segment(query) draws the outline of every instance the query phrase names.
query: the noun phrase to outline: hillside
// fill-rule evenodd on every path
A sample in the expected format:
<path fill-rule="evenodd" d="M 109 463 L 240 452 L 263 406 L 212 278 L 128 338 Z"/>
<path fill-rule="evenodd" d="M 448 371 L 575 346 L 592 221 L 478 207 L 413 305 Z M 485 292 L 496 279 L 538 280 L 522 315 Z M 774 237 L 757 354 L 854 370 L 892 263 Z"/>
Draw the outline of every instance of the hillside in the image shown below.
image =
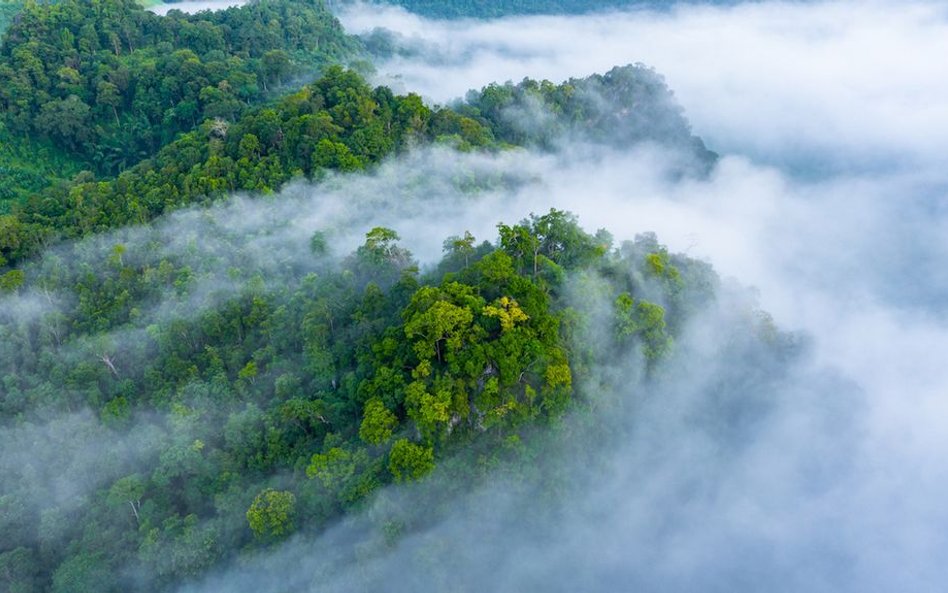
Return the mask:
<path fill-rule="evenodd" d="M 235 121 L 249 108 L 283 94 L 286 83 L 357 55 L 360 44 L 348 36 L 319 0 L 266 0 L 230 10 L 160 17 L 145 10 L 134 0 L 66 0 L 53 4 L 27 3 L 4 35 L 0 51 L 0 108 L 5 129 L 0 165 L 9 172 L 6 187 L 22 178 L 23 186 L 4 188 L 3 199 L 22 198 L 25 191 L 39 190 L 41 171 L 59 170 L 54 179 L 83 169 L 107 176 L 123 171 L 205 120 Z M 15 156 L 15 143 L 49 145 L 39 153 L 42 162 L 33 167 Z"/>
<path fill-rule="evenodd" d="M 0 263 L 16 264 L 52 241 L 78 237 L 127 224 L 146 222 L 169 210 L 239 191 L 273 192 L 294 178 L 317 179 L 327 171 L 359 171 L 414 143 L 446 142 L 460 149 L 501 149 L 505 146 L 538 146 L 555 151 L 561 142 L 577 141 L 629 147 L 646 141 L 681 153 L 681 171 L 703 175 L 717 158 L 694 136 L 663 81 L 649 69 L 627 65 L 605 74 L 558 84 L 527 81 L 518 85 L 494 85 L 470 94 L 466 102 L 447 108 L 427 108 L 415 94 L 397 98 L 388 88 L 371 89 L 357 74 L 332 67 L 323 78 L 269 106 L 249 110 L 234 122 L 211 120 L 162 149 L 154 158 L 147 159 L 112 180 L 97 180 L 88 174 L 38 193 L 10 215 L 1 217 Z"/>
<path fill-rule="evenodd" d="M 373 228 L 353 253 L 339 252 L 331 234 L 315 233 L 306 248 L 289 235 L 279 215 L 265 222 L 244 205 L 234 209 L 107 236 L 53 252 L 25 269 L 29 280 L 0 316 L 0 410 L 5 428 L 36 443 L 29 460 L 5 455 L 2 461 L 0 579 L 10 589 L 63 592 L 160 591 L 204 573 L 220 563 L 279 542 L 296 533 L 318 533 L 343 514 L 355 513 L 385 484 L 419 481 L 449 460 L 453 491 L 489 478 L 484 467 L 500 464 L 525 473 L 544 446 L 542 427 L 556 424 L 568 411 L 601 399 L 604 385 L 591 380 L 591 368 L 639 359 L 648 373 L 659 373 L 688 319 L 714 302 L 718 280 L 708 265 L 669 253 L 648 235 L 614 249 L 608 236 L 586 234 L 570 214 L 556 210 L 499 228 L 497 241 L 478 243 L 471 235 L 447 238 L 442 263 L 423 275 L 393 229 Z M 762 360 L 784 357 L 785 347 L 763 318 L 748 309 L 728 331 Z M 52 480 L 66 480 L 76 495 L 63 499 L 40 497 Z M 574 283 L 597 287 L 595 297 L 576 302 L 569 296 Z M 604 322 L 607 340 L 587 342 L 584 328 Z M 51 298 L 43 308 L 27 313 L 33 294 Z M 399 532 L 377 523 L 373 529 L 397 540 Z M 233 221 L 247 217 L 256 220 L 235 231 Z"/>

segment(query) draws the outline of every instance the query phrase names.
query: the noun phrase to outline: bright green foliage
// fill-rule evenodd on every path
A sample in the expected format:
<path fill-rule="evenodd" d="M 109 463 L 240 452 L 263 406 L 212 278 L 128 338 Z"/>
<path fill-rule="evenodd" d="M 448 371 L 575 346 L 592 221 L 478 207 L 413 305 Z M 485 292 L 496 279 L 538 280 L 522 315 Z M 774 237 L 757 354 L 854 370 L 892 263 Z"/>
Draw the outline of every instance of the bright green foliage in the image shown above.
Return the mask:
<path fill-rule="evenodd" d="M 267 489 L 256 496 L 246 515 L 250 527 L 256 537 L 264 539 L 279 538 L 288 535 L 294 531 L 294 520 L 296 512 L 296 496 L 290 492 Z"/>
<path fill-rule="evenodd" d="M 310 479 L 318 478 L 325 488 L 330 490 L 337 489 L 354 475 L 356 468 L 356 463 L 351 453 L 335 446 L 325 453 L 313 455 L 309 465 L 306 469 L 306 474 Z"/>
<path fill-rule="evenodd" d="M 439 290 L 432 288 L 423 288 L 413 298 L 412 306 L 419 308 L 407 321 L 405 327 L 406 338 L 413 341 L 413 347 L 419 359 L 426 359 L 435 356 L 438 362 L 443 362 L 444 355 L 458 352 L 465 344 L 465 337 L 470 333 L 474 315 L 470 308 L 456 305 L 432 295 Z M 426 307 L 422 302 L 430 299 L 435 301 Z"/>
<path fill-rule="evenodd" d="M 257 376 L 259 371 L 257 365 L 255 361 L 249 361 L 238 373 L 238 378 L 251 382 L 253 382 Z"/>
<path fill-rule="evenodd" d="M 336 142 L 327 138 L 325 138 L 319 141 L 313 154 L 313 170 L 316 171 L 327 169 L 334 169 L 343 172 L 349 172 L 358 170 L 364 168 L 364 163 L 357 157 L 353 154 L 347 145 L 340 142 Z"/>
<path fill-rule="evenodd" d="M 682 280 L 680 272 L 672 263 L 669 255 L 666 250 L 662 249 L 658 251 L 648 254 L 645 259 L 647 273 L 663 281 L 671 292 L 676 292 L 680 290 L 682 286 Z"/>
<path fill-rule="evenodd" d="M 416 481 L 421 479 L 433 470 L 435 466 L 433 449 L 419 445 L 405 439 L 399 439 L 392 447 L 389 459 L 389 469 L 396 482 Z"/>
<path fill-rule="evenodd" d="M 529 316 L 522 310 L 514 299 L 505 296 L 496 300 L 494 305 L 489 305 L 484 307 L 483 312 L 485 316 L 496 318 L 500 321 L 502 332 L 511 331 L 517 323 L 528 320 Z"/>
<path fill-rule="evenodd" d="M 391 438 L 393 430 L 398 424 L 397 417 L 387 409 L 381 399 L 373 398 L 367 402 L 364 409 L 363 418 L 359 431 L 359 435 L 362 440 L 373 445 L 383 444 Z"/>
<path fill-rule="evenodd" d="M 25 282 L 25 275 L 23 271 L 19 270 L 11 270 L 0 276 L 0 293 L 7 292 L 14 292 Z"/>

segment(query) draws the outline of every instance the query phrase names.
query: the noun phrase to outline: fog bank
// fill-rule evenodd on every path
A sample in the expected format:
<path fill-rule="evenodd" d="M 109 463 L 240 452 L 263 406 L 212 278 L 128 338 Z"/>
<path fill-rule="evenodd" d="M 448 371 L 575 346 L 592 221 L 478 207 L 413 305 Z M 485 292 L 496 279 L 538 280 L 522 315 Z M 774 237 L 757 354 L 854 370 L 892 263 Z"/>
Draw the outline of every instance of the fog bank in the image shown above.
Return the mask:
<path fill-rule="evenodd" d="M 333 177 L 319 185 L 299 183 L 267 199 L 237 197 L 212 209 L 180 211 L 162 220 L 154 231 L 126 230 L 86 243 L 104 254 L 119 240 L 128 244 L 128 257 L 193 257 L 221 270 L 193 291 L 206 296 L 225 288 L 215 282 L 231 266 L 305 270 L 315 265 L 306 243 L 314 231 L 325 231 L 335 256 L 348 254 L 374 225 L 393 227 L 423 264 L 437 260 L 444 237 L 470 231 L 480 240 L 494 238 L 495 225 L 554 207 L 575 212 L 586 229 L 606 228 L 621 240 L 651 230 L 673 250 L 708 260 L 736 284 L 755 286 L 761 303 L 780 326 L 803 334 L 800 357 L 784 361 L 766 358 L 742 342 L 738 316 L 746 291 L 726 288 L 717 307 L 694 319 L 662 381 L 644 385 L 634 359 L 614 368 L 595 368 L 584 381 L 601 381 L 602 409 L 552 436 L 548 458 L 537 462 L 564 483 L 561 498 L 549 501 L 540 485 L 508 475 L 455 500 L 446 515 L 419 521 L 446 483 L 439 474 L 415 489 L 389 489 L 363 514 L 316 537 L 303 535 L 252 560 L 237 561 L 182 591 L 327 591 L 378 590 L 393 591 L 930 591 L 948 582 L 948 514 L 942 501 L 948 488 L 948 372 L 943 368 L 948 336 L 948 174 L 943 162 L 948 142 L 945 53 L 948 30 L 942 2 L 762 2 L 727 8 L 701 7 L 568 18 L 546 17 L 475 23 L 431 23 L 395 10 L 354 9 L 342 21 L 355 31 L 385 26 L 403 33 L 407 45 L 424 49 L 380 64 L 380 77 L 444 102 L 473 86 L 527 76 L 558 80 L 643 61 L 665 75 L 699 135 L 723 157 L 707 179 L 668 176 L 669 156 L 648 146 L 630 150 L 575 144 L 553 154 L 516 150 L 495 155 L 459 154 L 442 147 L 421 149 L 387 162 L 370 174 Z M 378 517 L 403 518 L 416 527 L 392 545 L 370 529 Z M 53 304 L 29 294 L 0 301 L 3 308 L 34 314 Z M 13 431 L 0 435 L 13 460 L 28 454 L 31 440 Z M 142 324 L 167 315 L 160 305 L 143 313 Z M 455 576 L 447 582 L 432 579 L 433 564 Z M 154 243 L 156 233 L 163 251 L 135 255 Z M 209 297 L 196 303 L 195 312 L 216 302 Z"/>

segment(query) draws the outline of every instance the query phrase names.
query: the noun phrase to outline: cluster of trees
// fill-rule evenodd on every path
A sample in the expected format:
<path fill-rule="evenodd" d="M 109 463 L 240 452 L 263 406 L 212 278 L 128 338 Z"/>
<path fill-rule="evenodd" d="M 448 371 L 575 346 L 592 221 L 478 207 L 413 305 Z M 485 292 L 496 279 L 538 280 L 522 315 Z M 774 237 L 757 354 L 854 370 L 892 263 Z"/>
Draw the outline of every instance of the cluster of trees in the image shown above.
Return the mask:
<path fill-rule="evenodd" d="M 49 142 L 42 139 L 15 135 L 11 134 L 4 124 L 0 123 L 0 214 L 8 214 L 15 205 L 23 203 L 31 196 L 39 193 L 49 186 L 58 183 L 66 183 L 83 168 L 82 163 Z"/>
<path fill-rule="evenodd" d="M 396 96 L 386 87 L 372 88 L 357 74 L 332 65 L 321 78 L 273 104 L 249 110 L 234 122 L 214 118 L 162 148 L 154 158 L 146 159 L 112 180 L 100 181 L 87 172 L 74 177 L 70 183 L 56 185 L 34 195 L 8 215 L 0 216 L 0 265 L 13 264 L 58 238 L 73 238 L 124 225 L 146 222 L 171 209 L 215 198 L 240 190 L 266 193 L 278 189 L 293 177 L 319 178 L 328 171 L 358 171 L 413 142 L 446 141 L 462 149 L 491 146 L 493 139 L 490 129 L 449 109 L 430 109 L 416 95 Z"/>
<path fill-rule="evenodd" d="M 241 267 L 226 266 L 214 258 L 161 255 L 158 233 L 115 245 L 84 243 L 45 257 L 29 269 L 29 281 L 17 290 L 52 303 L 34 315 L 7 314 L 0 325 L 0 422 L 5 428 L 86 435 L 95 465 L 95 478 L 75 500 L 37 499 L 36 466 L 42 476 L 76 460 L 63 459 L 54 437 L 49 452 L 38 446 L 27 468 L 11 457 L 0 490 L 0 581 L 11 590 L 93 591 L 156 590 L 200 573 L 246 546 L 266 545 L 299 530 L 313 530 L 363 502 L 384 483 L 420 480 L 451 452 L 473 447 L 489 456 L 508 450 L 512 439 L 529 439 L 529 428 L 559 417 L 581 393 L 574 378 L 575 369 L 591 364 L 572 335 L 586 314 L 565 299 L 565 283 L 576 274 L 598 278 L 613 305 L 611 333 L 595 357 L 641 355 L 653 366 L 671 351 L 674 332 L 691 310 L 712 298 L 715 278 L 706 264 L 669 254 L 648 235 L 614 250 L 607 234 L 587 235 L 569 213 L 554 211 L 510 225 L 500 225 L 497 243 L 478 243 L 470 234 L 445 240 L 445 260 L 423 275 L 392 229 L 373 228 L 357 251 L 341 260 L 326 256 L 327 239 L 315 235 L 308 273 L 293 266 L 255 268 L 241 253 L 244 236 L 222 236 Z M 48 419 L 66 416 L 81 427 L 50 427 Z M 482 472 L 481 464 L 471 463 L 469 474 Z"/>
<path fill-rule="evenodd" d="M 62 0 L 55 3 L 26 2 L 6 31 L 0 50 L 0 108 L 4 122 L 12 133 L 48 138 L 58 146 L 81 157 L 86 164 L 101 173 L 115 173 L 148 156 L 177 135 L 211 117 L 232 122 L 253 105 L 271 96 L 270 90 L 303 73 L 356 55 L 360 44 L 346 34 L 320 0 L 262 0 L 240 8 L 188 15 L 176 10 L 163 18 L 145 10 L 134 0 Z"/>
<path fill-rule="evenodd" d="M 165 18 L 146 11 L 131 0 L 65 1 L 52 2 L 11 2 L 0 4 L 0 19 L 7 18 L 0 58 L 0 215 L 11 213 L 52 186 L 65 193 L 71 184 L 112 176 L 149 157 L 179 135 L 210 119 L 225 127 L 255 107 L 285 91 L 285 81 L 360 54 L 361 43 L 346 34 L 320 1 L 263 0 L 244 7 L 189 16 L 175 10 Z M 0 250 L 0 258 L 15 259 L 49 237 L 50 221 L 25 230 L 8 219 L 3 226 L 13 229 Z"/>
<path fill-rule="evenodd" d="M 146 222 L 170 209 L 239 191 L 271 192 L 295 177 L 320 178 L 327 170 L 358 171 L 415 142 L 447 141 L 462 150 L 495 148 L 507 145 L 554 147 L 562 137 L 623 146 L 647 141 L 682 151 L 688 161 L 682 166 L 706 170 L 717 159 L 692 132 L 660 76 L 641 66 L 618 67 L 606 74 L 556 84 L 526 80 L 518 84 L 491 85 L 468 95 L 466 102 L 447 108 L 430 108 L 416 95 L 396 96 L 386 87 L 371 88 L 358 74 L 334 66 L 327 69 L 322 78 L 272 104 L 247 110 L 233 122 L 218 117 L 208 120 L 112 180 L 99 181 L 88 172 L 34 194 L 0 220 L 6 232 L 0 239 L 0 265 L 12 265 L 56 239 L 77 237 L 118 226 Z"/>
<path fill-rule="evenodd" d="M 651 142 L 666 148 L 679 150 L 695 160 L 699 171 L 707 170 L 717 159 L 717 155 L 706 148 L 702 140 L 692 134 L 690 125 L 662 77 L 652 69 L 639 64 L 615 67 L 605 74 L 570 80 L 558 85 L 548 81 L 536 81 L 528 78 L 519 83 L 492 84 L 479 91 L 469 92 L 463 107 L 458 107 L 459 111 L 488 125 L 498 140 L 517 145 L 529 145 L 550 148 L 563 139 L 580 140 L 620 147 L 628 147 L 641 142 Z"/>

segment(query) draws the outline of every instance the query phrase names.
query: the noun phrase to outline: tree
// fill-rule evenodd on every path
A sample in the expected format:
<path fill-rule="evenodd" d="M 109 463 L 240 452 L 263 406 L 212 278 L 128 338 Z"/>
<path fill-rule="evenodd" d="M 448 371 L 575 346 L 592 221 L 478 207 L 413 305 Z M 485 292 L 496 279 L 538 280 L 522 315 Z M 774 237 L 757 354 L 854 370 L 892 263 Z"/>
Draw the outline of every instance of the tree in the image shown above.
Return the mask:
<path fill-rule="evenodd" d="M 359 158 L 355 156 L 347 145 L 326 138 L 319 141 L 313 156 L 313 168 L 314 172 L 324 169 L 332 169 L 344 172 L 350 172 L 362 169 L 363 165 Z"/>
<path fill-rule="evenodd" d="M 20 547 L 0 554 L 0 590 L 10 593 L 38 593 L 42 590 L 39 579 L 41 567 L 33 551 L 24 547 Z"/>
<path fill-rule="evenodd" d="M 0 292 L 15 292 L 22 286 L 25 280 L 25 275 L 23 271 L 19 270 L 11 270 L 0 276 Z"/>
<path fill-rule="evenodd" d="M 651 365 L 670 352 L 673 342 L 671 337 L 667 334 L 664 309 L 659 305 L 642 300 L 636 301 L 627 293 L 622 293 L 616 300 L 614 304 L 616 337 L 621 341 L 636 336 L 642 340 L 642 350 L 647 362 Z"/>
<path fill-rule="evenodd" d="M 140 519 L 141 500 L 145 490 L 145 482 L 144 477 L 140 474 L 133 474 L 117 480 L 110 489 L 107 499 L 107 503 L 115 507 L 129 505 L 137 523 Z"/>
<path fill-rule="evenodd" d="M 110 107 L 114 117 L 116 125 L 120 125 L 118 108 L 121 103 L 121 95 L 118 87 L 110 82 L 102 80 L 98 83 L 96 101 L 98 104 Z"/>
<path fill-rule="evenodd" d="M 463 258 L 465 268 L 469 266 L 471 256 L 475 251 L 474 246 L 475 238 L 469 231 L 465 231 L 464 236 L 452 236 L 445 240 L 443 244 L 443 251 L 448 254 L 459 258 Z"/>
<path fill-rule="evenodd" d="M 435 469 L 433 448 L 416 444 L 406 439 L 399 439 L 394 444 L 389 455 L 389 469 L 396 482 L 418 481 Z"/>
<path fill-rule="evenodd" d="M 313 455 L 305 473 L 309 479 L 318 478 L 324 487 L 329 490 L 337 490 L 355 474 L 356 464 L 352 454 L 345 450 L 338 447 L 333 447 L 326 453 Z"/>
<path fill-rule="evenodd" d="M 88 124 L 91 112 L 91 108 L 78 97 L 73 95 L 65 99 L 57 99 L 44 104 L 38 117 L 36 123 L 38 129 L 52 138 L 60 141 L 73 150 L 81 148 L 91 137 L 92 131 Z"/>
<path fill-rule="evenodd" d="M 381 399 L 377 398 L 373 398 L 368 401 L 364 407 L 363 418 L 359 431 L 359 435 L 362 440 L 373 445 L 379 445 L 387 441 L 392 435 L 393 430 L 397 425 L 397 417 L 387 409 Z"/>
<path fill-rule="evenodd" d="M 263 76 L 264 80 L 273 83 L 279 83 L 289 72 L 291 68 L 291 60 L 287 53 L 282 50 L 276 49 L 265 52 L 262 57 Z"/>
<path fill-rule="evenodd" d="M 428 308 L 415 313 L 405 324 L 405 334 L 407 338 L 414 341 L 413 349 L 420 360 L 425 360 L 435 356 L 439 362 L 443 362 L 443 349 L 454 351 L 460 350 L 464 343 L 464 339 L 474 319 L 474 313 L 469 309 L 444 300 L 437 300 Z M 430 289 L 423 288 L 419 293 L 426 292 Z M 419 298 L 418 293 L 413 301 Z"/>
<path fill-rule="evenodd" d="M 505 332 L 512 330 L 515 325 L 520 322 L 527 321 L 529 317 L 520 307 L 515 299 L 504 296 L 495 301 L 492 305 L 486 306 L 483 311 L 485 316 L 497 318 L 500 322 L 502 331 Z"/>
<path fill-rule="evenodd" d="M 296 508 L 296 498 L 293 493 L 286 491 L 279 491 L 269 488 L 256 496 L 246 514 L 247 521 L 255 536 L 260 539 L 277 539 L 293 533 Z"/>
<path fill-rule="evenodd" d="M 108 566 L 101 554 L 81 552 L 65 560 L 54 572 L 52 578 L 52 593 L 99 593 L 112 590 L 115 583 L 115 574 Z"/>

